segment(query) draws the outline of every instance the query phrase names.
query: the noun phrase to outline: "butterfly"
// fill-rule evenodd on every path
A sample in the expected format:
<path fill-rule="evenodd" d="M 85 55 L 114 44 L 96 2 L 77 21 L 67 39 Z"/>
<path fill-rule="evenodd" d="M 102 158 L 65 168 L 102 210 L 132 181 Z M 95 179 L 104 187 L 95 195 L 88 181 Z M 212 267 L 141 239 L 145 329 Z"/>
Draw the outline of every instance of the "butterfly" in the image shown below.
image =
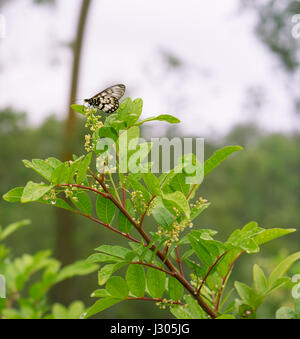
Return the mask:
<path fill-rule="evenodd" d="M 118 84 L 113 86 L 112 86 L 102 91 L 91 98 L 89 99 L 85 99 L 84 102 L 89 104 L 89 105 L 102 111 L 106 113 L 112 113 L 116 111 L 119 107 L 119 99 L 124 95 L 126 88 L 126 86 L 122 84 Z"/>

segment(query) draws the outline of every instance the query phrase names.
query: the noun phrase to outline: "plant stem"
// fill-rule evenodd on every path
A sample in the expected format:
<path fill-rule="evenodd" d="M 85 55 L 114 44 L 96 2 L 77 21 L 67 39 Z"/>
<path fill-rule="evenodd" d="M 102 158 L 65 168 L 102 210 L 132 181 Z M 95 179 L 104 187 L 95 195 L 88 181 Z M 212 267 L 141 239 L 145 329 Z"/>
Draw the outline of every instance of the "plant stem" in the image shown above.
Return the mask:
<path fill-rule="evenodd" d="M 180 258 L 178 246 L 176 246 L 176 251 L 177 261 L 181 275 L 184 276 L 182 265 L 182 263 Z"/>
<path fill-rule="evenodd" d="M 147 203 L 145 211 L 142 216 L 139 224 L 139 228 L 142 228 L 144 219 L 149 209 L 151 204 L 156 197 L 154 194 L 148 203 Z"/>
<path fill-rule="evenodd" d="M 223 292 L 226 284 L 226 282 L 233 268 L 233 267 L 237 261 L 244 252 L 245 251 L 241 251 L 233 262 L 230 265 L 227 274 L 223 277 L 222 282 L 221 288 L 218 295 L 216 303 L 216 307 L 215 308 L 217 312 L 219 309 L 221 299 L 222 295 Z"/>
<path fill-rule="evenodd" d="M 177 270 L 171 261 L 167 258 L 167 254 L 165 255 L 157 249 L 155 245 L 152 245 L 150 249 L 152 251 L 156 251 L 156 254 L 159 258 L 168 268 L 175 275 L 173 275 L 186 289 L 197 301 L 200 306 L 202 307 L 205 312 L 213 318 L 216 318 L 218 315 L 216 311 L 211 308 L 201 296 L 197 294 L 197 290 L 193 288 L 190 284 Z M 126 217 L 129 221 L 140 234 L 149 246 L 151 240 L 144 230 L 136 223 L 126 209 L 122 205 L 109 191 L 105 183 L 94 174 L 90 171 L 91 175 L 98 181 L 104 190 L 109 196 L 108 198 L 113 202 L 116 206 Z"/>
<path fill-rule="evenodd" d="M 147 263 L 143 262 L 132 262 L 129 264 L 136 264 L 150 267 L 154 269 L 159 270 L 174 277 L 175 275 L 175 273 L 173 272 L 168 271 L 163 269 L 163 268 Z"/>
<path fill-rule="evenodd" d="M 200 292 L 207 279 L 209 275 L 217 264 L 228 252 L 229 251 L 225 251 L 222 255 L 217 258 L 213 264 L 209 269 L 207 273 L 203 279 L 199 288 L 197 292 L 197 294 L 200 294 Z"/>
<path fill-rule="evenodd" d="M 108 175 L 109 173 L 110 180 L 113 186 L 116 196 L 120 203 L 121 203 L 121 199 L 120 198 L 116 187 L 114 181 L 112 177 L 112 175 L 109 171 Z"/>

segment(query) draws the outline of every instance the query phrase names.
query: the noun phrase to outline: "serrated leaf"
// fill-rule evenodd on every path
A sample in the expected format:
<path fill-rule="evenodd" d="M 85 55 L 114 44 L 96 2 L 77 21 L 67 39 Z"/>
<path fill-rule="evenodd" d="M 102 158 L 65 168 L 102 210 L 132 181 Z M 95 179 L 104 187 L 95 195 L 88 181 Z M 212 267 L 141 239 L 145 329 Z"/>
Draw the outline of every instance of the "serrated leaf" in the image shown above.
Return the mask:
<path fill-rule="evenodd" d="M 150 173 L 143 173 L 143 179 L 145 183 L 148 188 L 149 192 L 154 196 L 159 196 L 162 194 L 159 182 L 157 178 L 153 173 L 149 172 Z"/>

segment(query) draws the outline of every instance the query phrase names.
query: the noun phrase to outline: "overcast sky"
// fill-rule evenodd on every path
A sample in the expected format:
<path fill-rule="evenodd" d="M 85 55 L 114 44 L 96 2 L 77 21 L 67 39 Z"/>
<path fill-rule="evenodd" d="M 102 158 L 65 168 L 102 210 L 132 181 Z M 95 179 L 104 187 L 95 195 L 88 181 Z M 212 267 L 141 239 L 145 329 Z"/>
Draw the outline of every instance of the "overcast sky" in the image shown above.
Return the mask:
<path fill-rule="evenodd" d="M 109 85 L 120 82 L 126 84 L 130 97 L 142 97 L 144 101 L 144 118 L 156 114 L 172 114 L 181 119 L 185 134 L 204 136 L 210 133 L 225 133 L 236 123 L 257 119 L 265 129 L 290 131 L 294 124 L 289 93 L 286 89 L 286 80 L 275 59 L 258 40 L 253 33 L 255 18 L 254 14 L 239 11 L 239 0 L 199 0 L 154 0 L 150 1 L 132 0 L 93 0 L 90 12 L 83 56 L 78 99 L 89 97 Z M 32 6 L 30 0 L 14 0 L 3 9 L 6 20 L 6 38 L 0 41 L 0 59 L 1 63 L 0 84 L 0 108 L 11 106 L 17 110 L 29 112 L 31 123 L 39 123 L 49 114 L 54 113 L 61 118 L 65 116 L 68 102 L 71 71 L 71 54 L 66 45 L 73 39 L 81 1 L 77 0 L 58 0 L 56 7 L 42 6 Z M 161 51 L 166 51 L 175 55 L 184 63 L 178 71 L 170 70 L 163 61 Z M 246 94 L 252 89 L 262 89 L 262 106 L 260 110 L 252 109 Z"/>

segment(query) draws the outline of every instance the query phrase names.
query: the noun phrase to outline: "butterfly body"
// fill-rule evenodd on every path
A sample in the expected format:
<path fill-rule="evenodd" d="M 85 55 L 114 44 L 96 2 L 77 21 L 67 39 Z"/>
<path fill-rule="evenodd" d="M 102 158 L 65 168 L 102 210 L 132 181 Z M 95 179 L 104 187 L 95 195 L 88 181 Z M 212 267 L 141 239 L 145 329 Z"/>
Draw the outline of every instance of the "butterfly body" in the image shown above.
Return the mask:
<path fill-rule="evenodd" d="M 106 113 L 112 113 L 116 111 L 119 107 L 119 100 L 124 94 L 126 89 L 125 85 L 119 84 L 110 87 L 97 94 L 91 98 L 89 99 L 85 99 L 84 102 L 89 104 L 89 105 L 102 111 Z"/>

